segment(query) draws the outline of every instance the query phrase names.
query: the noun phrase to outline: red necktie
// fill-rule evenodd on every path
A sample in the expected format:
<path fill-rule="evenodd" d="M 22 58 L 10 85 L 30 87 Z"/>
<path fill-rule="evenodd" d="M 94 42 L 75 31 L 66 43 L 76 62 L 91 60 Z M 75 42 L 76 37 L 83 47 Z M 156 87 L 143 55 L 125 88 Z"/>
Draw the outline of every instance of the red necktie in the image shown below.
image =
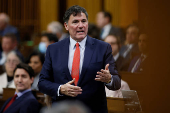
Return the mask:
<path fill-rule="evenodd" d="M 15 100 L 17 96 L 17 94 L 14 95 L 14 96 L 6 106 L 3 111 L 4 112 Z"/>
<path fill-rule="evenodd" d="M 73 63 L 72 66 L 72 70 L 71 74 L 72 78 L 75 78 L 75 85 L 77 85 L 79 78 L 79 72 L 80 58 L 80 53 L 79 44 L 77 41 L 76 45 L 76 49 L 74 53 Z"/>

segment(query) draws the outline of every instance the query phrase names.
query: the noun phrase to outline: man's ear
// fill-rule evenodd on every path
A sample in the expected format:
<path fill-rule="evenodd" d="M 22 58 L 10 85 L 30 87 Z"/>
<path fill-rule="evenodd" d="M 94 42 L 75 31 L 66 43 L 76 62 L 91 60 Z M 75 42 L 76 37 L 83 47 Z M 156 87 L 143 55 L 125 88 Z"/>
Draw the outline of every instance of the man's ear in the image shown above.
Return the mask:
<path fill-rule="evenodd" d="M 66 22 L 64 22 L 64 26 L 67 31 L 68 31 L 68 26 Z"/>
<path fill-rule="evenodd" d="M 31 79 L 31 83 L 32 85 L 34 81 L 34 77 L 30 78 Z"/>

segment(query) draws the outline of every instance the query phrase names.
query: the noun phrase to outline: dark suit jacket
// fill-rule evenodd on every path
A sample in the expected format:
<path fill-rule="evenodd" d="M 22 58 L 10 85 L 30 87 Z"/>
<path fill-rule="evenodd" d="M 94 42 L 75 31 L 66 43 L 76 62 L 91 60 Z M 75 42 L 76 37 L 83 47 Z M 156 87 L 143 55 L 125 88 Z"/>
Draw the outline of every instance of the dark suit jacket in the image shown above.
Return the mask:
<path fill-rule="evenodd" d="M 5 111 L 4 113 L 39 113 L 39 105 L 36 99 L 33 95 L 31 91 L 29 92 L 28 92 L 24 94 L 13 102 Z M 2 107 L 0 111 L 0 113 L 3 113 L 3 111 L 5 107 L 9 102 L 12 98 L 9 98 Z"/>
<path fill-rule="evenodd" d="M 81 94 L 76 97 L 63 96 L 59 96 L 57 95 L 58 87 L 63 84 L 67 83 L 67 82 L 72 80 L 72 78 L 69 71 L 68 66 L 69 47 L 70 39 L 68 38 L 65 39 L 49 46 L 48 47 L 46 54 L 45 62 L 44 62 L 42 70 L 40 74 L 40 78 L 38 86 L 40 91 L 51 96 L 52 98 L 56 97 L 56 99 L 52 101 L 58 101 L 67 99 L 72 100 L 78 100 L 82 102 L 94 112 L 92 113 L 107 113 L 107 104 L 105 91 L 105 87 L 103 82 L 96 81 L 94 80 L 98 71 L 105 68 L 105 65 L 109 63 L 110 64 L 109 68 L 113 78 L 113 82 L 112 87 L 109 87 L 109 89 L 115 90 L 119 89 L 121 85 L 120 80 L 120 78 L 117 71 L 115 67 L 115 63 L 112 54 L 112 50 L 110 45 L 109 44 L 99 40 L 87 36 L 86 45 L 84 56 L 84 60 L 78 84 L 82 89 L 82 94 Z"/>
<path fill-rule="evenodd" d="M 124 62 L 127 63 L 133 59 L 134 55 L 139 54 L 139 49 L 138 44 L 134 44 L 131 50 L 129 51 L 124 59 L 125 59 Z M 120 55 L 123 56 L 124 53 L 127 49 L 126 50 L 127 46 L 128 45 L 125 45 L 121 47 L 120 51 Z"/>
<path fill-rule="evenodd" d="M 121 56 L 119 55 L 118 59 L 116 60 L 117 70 L 120 71 L 127 71 L 127 67 L 128 68 L 124 61 L 125 59 Z"/>
<path fill-rule="evenodd" d="M 131 71 L 137 61 L 140 57 L 142 55 L 138 55 L 134 57 L 131 62 L 128 69 L 128 72 L 132 72 Z M 143 69 L 145 66 L 148 58 L 146 57 L 142 63 L 141 61 L 141 63 L 135 72 L 143 72 L 145 70 Z"/>

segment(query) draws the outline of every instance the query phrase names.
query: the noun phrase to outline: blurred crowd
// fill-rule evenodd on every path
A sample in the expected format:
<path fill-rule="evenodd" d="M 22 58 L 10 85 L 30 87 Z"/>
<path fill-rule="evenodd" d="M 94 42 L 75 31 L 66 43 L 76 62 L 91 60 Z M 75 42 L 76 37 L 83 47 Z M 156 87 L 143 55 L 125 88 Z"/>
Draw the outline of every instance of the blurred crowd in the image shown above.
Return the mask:
<path fill-rule="evenodd" d="M 20 40 L 20 36 L 19 32 L 16 27 L 9 24 L 10 18 L 6 13 L 0 13 L 0 38 L 1 36 L 0 51 L 0 94 L 4 93 L 3 92 L 3 88 L 15 88 L 13 77 L 13 72 L 17 64 L 22 62 L 27 64 L 33 68 L 35 74 L 34 81 L 32 85 L 32 90 L 38 90 L 37 84 L 38 84 L 40 72 L 42 68 L 43 63 L 45 59 L 45 55 L 48 45 L 55 43 L 69 37 L 69 33 L 65 32 L 63 24 L 57 21 L 50 22 L 47 26 L 46 31 L 41 34 L 39 44 L 35 46 L 33 50 L 27 51 L 29 54 L 29 56 L 23 56 L 19 48 Z M 89 23 L 88 34 L 90 36 L 97 39 L 102 40 L 110 44 L 112 48 L 112 53 L 117 66 L 117 71 L 124 71 L 132 73 L 139 73 L 145 71 L 144 67 L 145 67 L 147 61 L 148 55 L 148 48 L 147 44 L 148 40 L 147 34 L 141 33 L 139 28 L 136 24 L 132 23 L 125 29 L 119 28 L 112 25 L 112 16 L 109 12 L 101 11 L 96 14 L 96 24 Z M 121 90 L 131 90 L 126 82 L 122 80 L 122 88 L 118 91 L 109 91 L 106 87 L 106 96 L 115 97 L 122 97 Z"/>

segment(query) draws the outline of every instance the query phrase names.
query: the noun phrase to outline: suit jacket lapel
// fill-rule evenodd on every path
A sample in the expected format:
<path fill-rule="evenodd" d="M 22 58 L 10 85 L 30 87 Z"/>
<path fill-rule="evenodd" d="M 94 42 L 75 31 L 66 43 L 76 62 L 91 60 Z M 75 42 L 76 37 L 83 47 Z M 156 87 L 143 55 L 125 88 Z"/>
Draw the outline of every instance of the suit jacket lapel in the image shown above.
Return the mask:
<path fill-rule="evenodd" d="M 64 73 L 65 73 L 69 81 L 73 80 L 72 79 L 72 78 L 69 71 L 68 67 L 68 63 L 69 51 L 69 45 L 70 43 L 69 38 L 67 38 L 65 43 L 64 43 L 62 48 L 61 49 L 62 61 L 64 69 Z"/>
<path fill-rule="evenodd" d="M 15 106 L 19 105 L 19 102 L 24 101 L 24 98 L 28 97 L 28 95 L 31 95 L 29 94 L 33 92 L 30 91 L 24 94 L 13 102 L 8 108 L 9 109 L 6 109 L 5 113 L 7 112 L 8 113 L 10 109 L 11 111 L 14 107 L 15 109 Z M 11 100 L 11 99 L 10 98 L 10 100 Z"/>
<path fill-rule="evenodd" d="M 4 104 L 1 109 L 0 113 L 3 113 L 3 111 L 6 106 L 12 98 L 12 97 L 8 99 Z"/>
<path fill-rule="evenodd" d="M 83 79 L 84 76 L 88 66 L 91 60 L 92 54 L 93 56 L 94 47 L 94 43 L 91 37 L 87 36 L 86 44 L 85 48 L 84 59 L 82 69 L 78 83 L 78 86 L 80 84 Z"/>

